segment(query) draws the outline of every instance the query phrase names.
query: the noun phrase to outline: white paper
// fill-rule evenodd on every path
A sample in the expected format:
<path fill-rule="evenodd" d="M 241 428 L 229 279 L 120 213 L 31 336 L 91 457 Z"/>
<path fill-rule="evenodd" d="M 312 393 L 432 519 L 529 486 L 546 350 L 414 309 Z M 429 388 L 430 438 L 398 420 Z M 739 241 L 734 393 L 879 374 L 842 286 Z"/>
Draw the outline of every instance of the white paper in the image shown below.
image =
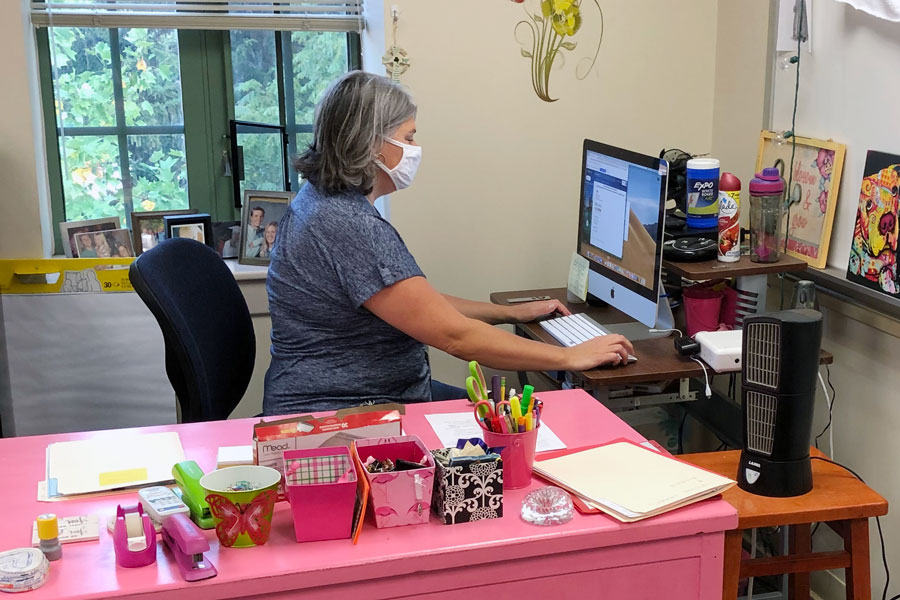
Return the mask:
<path fill-rule="evenodd" d="M 458 439 L 462 438 L 467 439 L 475 437 L 483 439 L 482 432 L 475 420 L 473 413 L 470 411 L 463 413 L 426 414 L 426 418 L 444 447 L 456 447 Z M 546 424 L 542 423 L 539 428 L 536 446 L 536 452 L 541 452 L 551 450 L 563 449 L 567 447 L 560 439 Z"/>

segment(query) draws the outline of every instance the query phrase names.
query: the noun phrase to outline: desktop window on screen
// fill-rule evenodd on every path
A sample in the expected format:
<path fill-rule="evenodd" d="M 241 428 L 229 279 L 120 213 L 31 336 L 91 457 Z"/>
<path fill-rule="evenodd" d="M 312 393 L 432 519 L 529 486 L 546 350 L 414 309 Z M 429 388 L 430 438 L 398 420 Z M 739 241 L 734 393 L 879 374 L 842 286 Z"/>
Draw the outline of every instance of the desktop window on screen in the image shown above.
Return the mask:
<path fill-rule="evenodd" d="M 585 162 L 584 197 L 581 239 L 581 254 L 649 290 L 654 290 L 654 273 L 656 258 L 659 254 L 656 242 L 659 224 L 661 173 L 657 170 L 640 166 L 588 150 Z"/>

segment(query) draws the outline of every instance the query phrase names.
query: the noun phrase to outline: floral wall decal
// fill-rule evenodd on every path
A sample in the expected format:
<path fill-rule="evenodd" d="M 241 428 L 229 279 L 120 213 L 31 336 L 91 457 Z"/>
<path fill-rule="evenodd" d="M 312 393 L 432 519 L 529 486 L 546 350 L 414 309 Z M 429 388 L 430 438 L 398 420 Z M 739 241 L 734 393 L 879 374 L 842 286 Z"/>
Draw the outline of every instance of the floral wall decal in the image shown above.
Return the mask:
<path fill-rule="evenodd" d="M 546 102 L 554 102 L 558 99 L 551 97 L 549 89 L 551 72 L 554 64 L 563 64 L 565 60 L 563 52 L 574 52 L 579 44 L 571 39 L 582 29 L 585 13 L 582 9 L 583 0 L 539 0 L 540 14 L 530 12 L 524 7 L 527 18 L 518 22 L 514 29 L 516 40 L 521 44 L 521 56 L 530 59 L 532 84 L 535 92 L 540 99 Z M 576 77 L 582 81 L 591 72 L 597 60 L 603 35 L 603 13 L 598 0 L 591 0 L 596 7 L 599 26 L 599 36 L 593 55 L 582 58 L 576 66 Z M 512 0 L 518 4 L 523 4 L 525 0 Z"/>

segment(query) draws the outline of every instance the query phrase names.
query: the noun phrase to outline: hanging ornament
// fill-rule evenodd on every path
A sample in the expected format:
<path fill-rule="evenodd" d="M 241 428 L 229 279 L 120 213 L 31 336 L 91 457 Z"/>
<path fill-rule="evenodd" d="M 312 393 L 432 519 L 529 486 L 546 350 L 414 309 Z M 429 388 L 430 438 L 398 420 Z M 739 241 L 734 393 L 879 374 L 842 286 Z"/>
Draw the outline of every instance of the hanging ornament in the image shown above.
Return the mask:
<path fill-rule="evenodd" d="M 382 63 L 385 67 L 388 75 L 394 81 L 399 81 L 401 76 L 407 71 L 410 65 L 410 61 L 407 52 L 398 45 L 397 38 L 399 15 L 399 8 L 395 6 L 392 9 L 392 45 L 382 58 Z"/>
<path fill-rule="evenodd" d="M 399 81 L 401 75 L 407 71 L 410 65 L 410 61 L 406 51 L 398 46 L 394 45 L 388 50 L 382 58 L 382 63 L 385 67 L 388 75 L 394 81 Z"/>

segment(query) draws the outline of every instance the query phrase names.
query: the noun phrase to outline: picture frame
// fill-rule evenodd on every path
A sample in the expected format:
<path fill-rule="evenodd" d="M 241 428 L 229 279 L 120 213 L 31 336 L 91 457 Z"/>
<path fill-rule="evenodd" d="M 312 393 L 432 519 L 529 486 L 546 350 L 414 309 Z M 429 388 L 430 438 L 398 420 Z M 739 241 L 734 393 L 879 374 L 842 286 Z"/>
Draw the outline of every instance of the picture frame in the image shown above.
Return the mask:
<path fill-rule="evenodd" d="M 873 150 L 869 150 L 866 155 L 851 243 L 846 277 L 849 281 L 894 298 L 900 298 L 900 277 L 897 263 L 900 208 L 900 155 Z"/>
<path fill-rule="evenodd" d="M 193 239 L 214 248 L 211 216 L 206 213 L 194 213 L 192 214 L 170 215 L 164 216 L 166 239 L 183 238 Z"/>
<path fill-rule="evenodd" d="M 121 222 L 119 217 L 104 217 L 102 218 L 78 221 L 60 222 L 59 225 L 60 236 L 63 247 L 64 253 L 67 258 L 73 258 L 77 257 L 75 234 L 81 233 L 103 231 L 117 229 L 121 228 Z"/>
<path fill-rule="evenodd" d="M 842 170 L 846 149 L 845 145 L 828 140 L 800 137 L 789 138 L 783 145 L 776 143 L 777 133 L 763 130 L 760 136 L 756 168 L 757 173 L 765 167 L 773 167 L 779 160 L 784 163 L 783 175 L 786 186 L 789 180 L 791 189 L 786 191 L 786 199 L 798 200 L 785 211 L 781 234 L 787 238 L 786 254 L 802 259 L 814 268 L 825 268 L 840 185 Z M 794 171 L 792 176 L 786 172 L 790 167 L 794 142 L 796 146 L 794 154 Z M 785 237 L 778 242 L 783 249 Z"/>
<path fill-rule="evenodd" d="M 165 239 L 165 229 L 164 216 L 169 215 L 198 214 L 197 209 L 183 209 L 179 210 L 154 211 L 150 212 L 131 212 L 131 221 L 132 244 L 136 257 Z"/>
<path fill-rule="evenodd" d="M 239 260 L 239 264 L 263 265 L 267 266 L 270 262 L 272 250 L 276 242 L 278 233 L 277 228 L 282 216 L 289 210 L 289 205 L 297 192 L 245 190 L 241 218 L 241 242 Z"/>
<path fill-rule="evenodd" d="M 77 255 L 78 258 L 134 258 L 134 251 L 132 245 L 132 239 L 130 230 L 122 228 L 118 229 L 85 232 L 75 234 Z"/>

